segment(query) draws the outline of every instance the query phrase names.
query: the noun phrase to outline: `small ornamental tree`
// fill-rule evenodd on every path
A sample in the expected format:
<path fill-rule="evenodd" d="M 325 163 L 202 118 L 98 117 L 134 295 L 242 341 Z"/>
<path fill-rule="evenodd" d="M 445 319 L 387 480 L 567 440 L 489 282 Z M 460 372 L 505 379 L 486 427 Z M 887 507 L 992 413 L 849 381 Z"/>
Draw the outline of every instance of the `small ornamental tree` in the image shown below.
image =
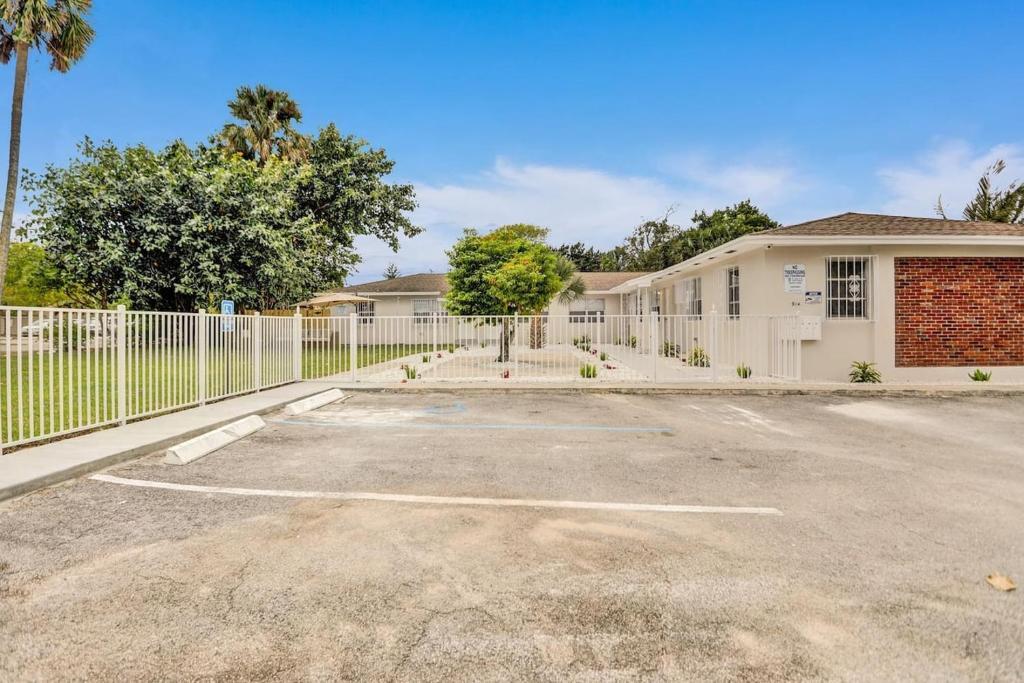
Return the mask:
<path fill-rule="evenodd" d="M 534 225 L 516 224 L 504 226 L 483 235 L 469 228 L 448 253 L 450 266 L 448 277 L 450 289 L 445 299 L 446 310 L 453 315 L 467 315 L 493 318 L 493 323 L 501 325 L 502 332 L 498 362 L 507 362 L 510 356 L 509 349 L 515 330 L 506 315 L 536 315 L 542 312 L 556 296 L 567 302 L 582 294 L 583 282 L 574 274 L 572 264 L 545 244 L 547 230 Z"/>

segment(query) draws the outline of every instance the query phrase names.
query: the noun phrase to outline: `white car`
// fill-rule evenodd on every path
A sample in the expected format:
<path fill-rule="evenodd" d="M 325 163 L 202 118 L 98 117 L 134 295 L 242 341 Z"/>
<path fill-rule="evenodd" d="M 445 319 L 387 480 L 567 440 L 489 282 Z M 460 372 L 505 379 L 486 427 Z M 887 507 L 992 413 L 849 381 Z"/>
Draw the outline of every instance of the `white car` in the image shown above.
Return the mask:
<path fill-rule="evenodd" d="M 44 320 L 37 320 L 21 328 L 21 336 L 26 337 L 34 337 L 39 336 L 51 328 L 52 324 L 51 320 L 48 319 Z"/>

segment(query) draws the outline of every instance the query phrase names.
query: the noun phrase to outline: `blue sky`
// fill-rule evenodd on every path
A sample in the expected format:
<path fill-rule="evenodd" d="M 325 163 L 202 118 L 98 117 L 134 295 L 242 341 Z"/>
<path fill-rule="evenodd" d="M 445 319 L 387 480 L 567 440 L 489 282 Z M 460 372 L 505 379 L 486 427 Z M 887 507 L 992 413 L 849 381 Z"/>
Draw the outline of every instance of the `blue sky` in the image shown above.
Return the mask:
<path fill-rule="evenodd" d="M 354 281 L 375 279 L 390 260 L 405 273 L 444 268 L 444 252 L 464 226 L 488 227 L 517 220 L 548 225 L 554 242 L 582 240 L 604 248 L 619 242 L 637 222 L 675 206 L 683 224 L 695 209 L 711 209 L 749 197 L 784 223 L 850 210 L 930 215 L 938 193 L 958 212 L 981 171 L 998 156 L 1008 160 L 1008 178 L 1024 177 L 1024 85 L 1020 72 L 1024 5 L 1019 2 L 735 2 L 339 2 L 98 0 L 91 16 L 98 38 L 86 58 L 67 75 L 49 73 L 41 56 L 30 63 L 21 166 L 33 169 L 68 160 L 82 136 L 158 146 L 172 139 L 201 140 L 227 121 L 226 103 L 238 85 L 261 83 L 287 90 L 301 103 L 308 132 L 330 121 L 385 148 L 397 162 L 395 178 L 416 183 L 421 205 L 414 218 L 427 229 L 395 255 L 376 242 L 359 243 L 366 259 Z M 1 69 L 4 98 L 10 93 L 13 68 Z"/>

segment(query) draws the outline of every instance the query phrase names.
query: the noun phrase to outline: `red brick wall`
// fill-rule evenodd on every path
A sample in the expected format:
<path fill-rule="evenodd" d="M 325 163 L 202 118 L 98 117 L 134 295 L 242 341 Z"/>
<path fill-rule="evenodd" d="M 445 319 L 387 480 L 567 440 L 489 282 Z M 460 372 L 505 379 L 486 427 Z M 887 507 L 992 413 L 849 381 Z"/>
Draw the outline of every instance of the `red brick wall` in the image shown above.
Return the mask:
<path fill-rule="evenodd" d="M 976 257 L 896 257 L 895 262 L 895 354 L 897 367 L 982 366 L 1024 365 L 1024 258 Z"/>

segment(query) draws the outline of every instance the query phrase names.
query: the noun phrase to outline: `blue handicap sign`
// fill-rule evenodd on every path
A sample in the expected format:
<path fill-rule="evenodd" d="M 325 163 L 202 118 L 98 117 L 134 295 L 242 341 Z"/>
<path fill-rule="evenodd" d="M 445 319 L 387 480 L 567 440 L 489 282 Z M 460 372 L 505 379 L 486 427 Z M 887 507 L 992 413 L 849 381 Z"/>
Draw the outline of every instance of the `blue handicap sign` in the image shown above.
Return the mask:
<path fill-rule="evenodd" d="M 235 328 L 235 325 L 233 317 L 235 314 L 235 308 L 234 301 L 230 300 L 222 300 L 220 308 L 221 316 L 221 326 L 223 332 L 233 332 Z"/>

